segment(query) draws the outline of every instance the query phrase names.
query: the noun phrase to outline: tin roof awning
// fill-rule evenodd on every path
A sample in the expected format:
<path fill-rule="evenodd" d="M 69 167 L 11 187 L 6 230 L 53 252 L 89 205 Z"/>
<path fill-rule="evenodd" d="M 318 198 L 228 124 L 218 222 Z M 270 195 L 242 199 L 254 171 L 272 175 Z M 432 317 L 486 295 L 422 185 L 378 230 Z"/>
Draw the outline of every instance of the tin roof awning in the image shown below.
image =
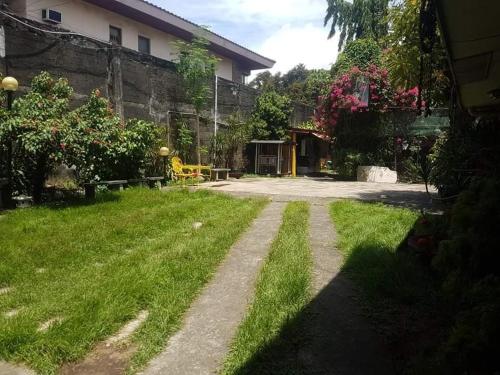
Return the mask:
<path fill-rule="evenodd" d="M 460 101 L 464 108 L 479 111 L 500 111 L 500 24 L 499 20 L 500 10 L 500 0 L 436 0 L 437 9 L 441 32 L 447 49 L 450 66 L 452 70 L 454 80 L 458 88 Z"/>
<path fill-rule="evenodd" d="M 289 133 L 304 134 L 308 134 L 318 138 L 324 141 L 329 142 L 331 141 L 331 137 L 325 132 L 320 131 L 316 129 L 298 128 L 291 128 Z"/>

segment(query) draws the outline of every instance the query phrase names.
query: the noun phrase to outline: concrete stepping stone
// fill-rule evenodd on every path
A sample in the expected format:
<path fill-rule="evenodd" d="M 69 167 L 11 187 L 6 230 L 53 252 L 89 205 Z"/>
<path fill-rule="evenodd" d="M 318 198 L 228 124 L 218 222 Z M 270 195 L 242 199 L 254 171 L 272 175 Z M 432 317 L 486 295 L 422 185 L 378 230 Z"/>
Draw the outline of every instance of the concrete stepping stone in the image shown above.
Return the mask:
<path fill-rule="evenodd" d="M 16 365 L 1 361 L 0 362 L 0 375 L 35 375 L 37 374 L 33 371 L 25 367 L 20 365 Z"/>
<path fill-rule="evenodd" d="M 231 248 L 226 258 L 219 267 L 213 279 L 206 285 L 201 294 L 186 313 L 183 326 L 168 342 L 166 349 L 149 364 L 142 374 L 150 375 L 163 374 L 211 374 L 217 372 L 228 352 L 231 341 L 242 319 L 244 318 L 247 306 L 253 295 L 256 280 L 263 263 L 270 249 L 271 243 L 277 234 L 282 221 L 282 216 L 285 204 L 281 202 L 273 202 L 268 205 L 245 233 Z"/>
<path fill-rule="evenodd" d="M 40 324 L 37 330 L 39 332 L 46 332 L 52 327 L 57 324 L 61 323 L 64 319 L 61 317 L 56 317 L 48 320 L 47 321 Z"/>
<path fill-rule="evenodd" d="M 21 309 L 12 309 L 12 310 L 5 312 L 4 315 L 6 318 L 10 318 L 14 317 L 20 313 Z"/>
<path fill-rule="evenodd" d="M 123 341 L 130 337 L 146 320 L 150 313 L 146 310 L 142 310 L 135 319 L 126 324 L 116 335 L 106 340 L 106 346 L 110 346 Z"/>
<path fill-rule="evenodd" d="M 0 295 L 3 295 L 8 293 L 14 290 L 13 289 L 12 287 L 2 287 L 4 288 L 0 288 Z"/>

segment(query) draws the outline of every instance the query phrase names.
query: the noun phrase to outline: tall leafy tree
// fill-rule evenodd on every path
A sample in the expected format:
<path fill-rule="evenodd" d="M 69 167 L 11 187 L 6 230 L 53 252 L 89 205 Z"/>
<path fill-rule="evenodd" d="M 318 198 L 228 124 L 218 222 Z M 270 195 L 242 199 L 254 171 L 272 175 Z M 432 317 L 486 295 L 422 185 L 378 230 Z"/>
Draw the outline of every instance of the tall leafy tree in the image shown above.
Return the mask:
<path fill-rule="evenodd" d="M 331 74 L 335 78 L 350 71 L 355 66 L 362 70 L 364 70 L 373 64 L 374 65 L 380 66 L 382 51 L 378 44 L 372 38 L 363 38 L 348 42 L 344 50 L 339 55 L 335 64 L 332 65 Z"/>
<path fill-rule="evenodd" d="M 390 78 L 394 86 L 406 89 L 417 86 L 420 79 L 420 59 L 424 59 L 423 62 L 431 67 L 431 77 L 427 80 L 432 81 L 433 91 L 430 99 L 433 105 L 443 105 L 447 101 L 449 89 L 449 80 L 445 72 L 447 64 L 445 50 L 439 39 L 437 40 L 430 54 L 425 55 L 421 54 L 420 47 L 420 36 L 419 29 L 421 0 L 403 0 L 390 8 L 388 18 L 391 30 L 385 39 L 386 50 L 382 57 L 384 66 L 388 68 Z"/>
<path fill-rule="evenodd" d="M 218 59 L 208 51 L 209 41 L 205 38 L 201 36 L 196 36 L 190 44 L 179 40 L 176 45 L 179 51 L 176 63 L 177 70 L 182 79 L 186 95 L 186 99 L 193 105 L 196 115 L 197 143 L 197 163 L 201 166 L 200 123 L 200 115 L 202 110 L 207 106 L 212 90 L 212 81 L 215 75 L 215 70 Z"/>
<path fill-rule="evenodd" d="M 350 1 L 344 0 L 327 0 L 328 7 L 324 22 L 325 26 L 331 23 L 329 38 L 333 37 L 340 30 L 339 50 L 341 50 L 346 43 L 354 39 L 363 38 L 372 38 L 377 41 L 381 40 L 388 32 L 388 26 L 386 18 L 389 4 L 389 0 L 354 0 Z"/>

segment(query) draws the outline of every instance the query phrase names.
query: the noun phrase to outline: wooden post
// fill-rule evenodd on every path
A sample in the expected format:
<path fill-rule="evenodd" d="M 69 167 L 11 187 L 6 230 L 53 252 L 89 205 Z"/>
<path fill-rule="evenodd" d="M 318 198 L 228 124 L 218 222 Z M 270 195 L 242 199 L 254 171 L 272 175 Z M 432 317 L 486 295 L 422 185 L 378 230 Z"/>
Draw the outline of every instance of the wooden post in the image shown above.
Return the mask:
<path fill-rule="evenodd" d="M 292 132 L 292 140 L 291 144 L 292 152 L 292 177 L 296 177 L 297 175 L 297 171 L 296 152 L 296 133 L 294 132 Z"/>
<path fill-rule="evenodd" d="M 277 174 L 280 175 L 281 175 L 281 144 L 278 144 L 278 148 L 277 163 Z"/>

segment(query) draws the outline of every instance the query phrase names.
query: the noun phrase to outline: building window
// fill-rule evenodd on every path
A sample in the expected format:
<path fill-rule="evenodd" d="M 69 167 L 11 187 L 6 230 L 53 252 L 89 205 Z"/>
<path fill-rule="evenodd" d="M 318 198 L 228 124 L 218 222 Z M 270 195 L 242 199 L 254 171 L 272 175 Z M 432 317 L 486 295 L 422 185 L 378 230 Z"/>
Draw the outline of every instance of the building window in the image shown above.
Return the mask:
<path fill-rule="evenodd" d="M 150 44 L 150 39 L 142 36 L 139 36 L 138 39 L 138 51 L 142 53 L 149 54 L 151 53 Z"/>
<path fill-rule="evenodd" d="M 119 45 L 122 45 L 122 31 L 121 29 L 110 25 L 109 29 L 110 37 L 109 39 L 111 43 Z"/>

